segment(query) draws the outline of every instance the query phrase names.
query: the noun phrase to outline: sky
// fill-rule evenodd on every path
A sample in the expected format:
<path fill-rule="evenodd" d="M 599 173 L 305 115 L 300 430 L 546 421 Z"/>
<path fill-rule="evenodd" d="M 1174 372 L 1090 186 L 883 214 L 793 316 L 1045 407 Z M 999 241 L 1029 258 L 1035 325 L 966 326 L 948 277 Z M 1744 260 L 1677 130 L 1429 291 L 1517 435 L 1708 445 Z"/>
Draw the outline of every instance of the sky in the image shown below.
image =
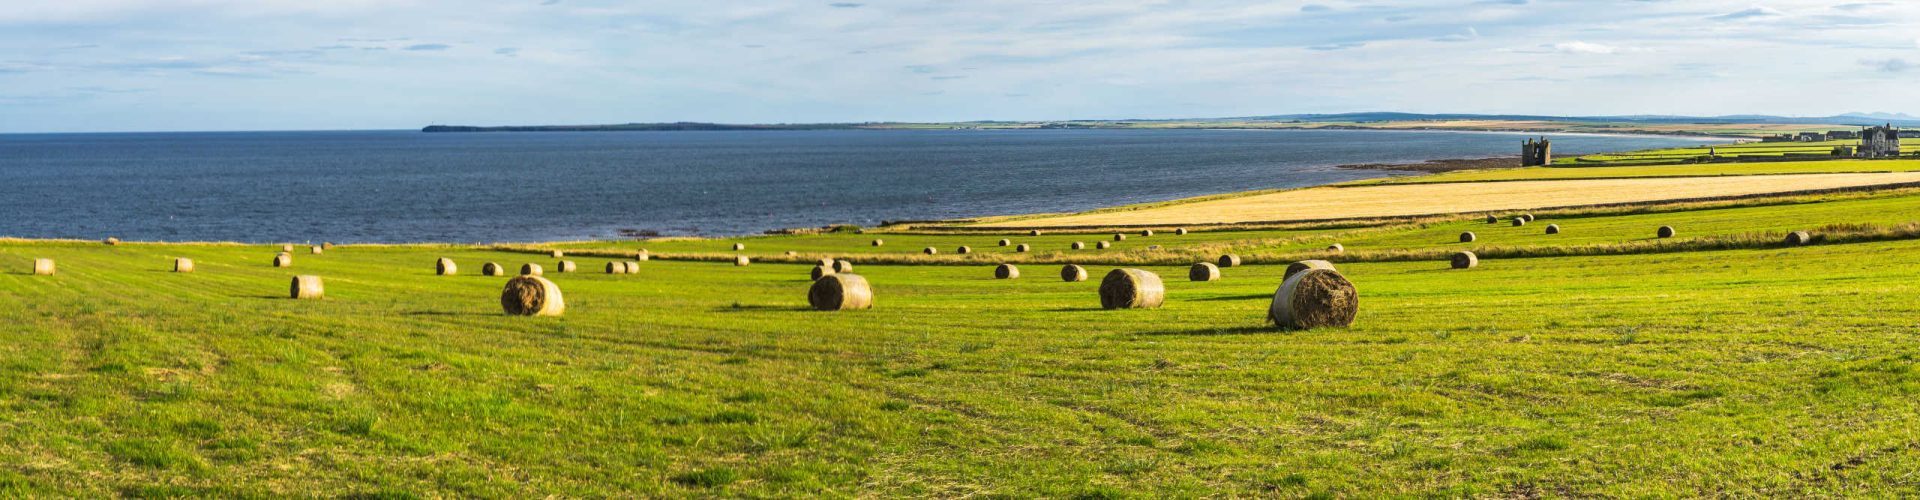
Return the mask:
<path fill-rule="evenodd" d="M 1372 111 L 1573 115 L 1831 115 L 1852 112 L 1920 112 L 1920 1 L 1586 0 L 1014 1 L 991 0 L 699 1 L 505 0 L 0 0 L 0 132 L 407 129 L 433 124 L 510 125 L 688 121 L 746 123 L 1177 118 Z"/>

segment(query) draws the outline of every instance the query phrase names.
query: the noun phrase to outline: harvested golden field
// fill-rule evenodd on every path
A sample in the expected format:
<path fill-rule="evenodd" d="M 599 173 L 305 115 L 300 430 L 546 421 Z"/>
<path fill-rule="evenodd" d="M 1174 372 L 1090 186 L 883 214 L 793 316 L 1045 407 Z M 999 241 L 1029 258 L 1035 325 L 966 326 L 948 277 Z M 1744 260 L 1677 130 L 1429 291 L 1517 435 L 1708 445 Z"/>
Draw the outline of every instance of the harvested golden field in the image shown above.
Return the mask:
<path fill-rule="evenodd" d="M 1685 178 L 1565 180 L 1310 188 L 1266 194 L 1151 206 L 1133 210 L 1105 210 L 1072 215 L 986 222 L 979 225 L 994 227 L 1055 227 L 1194 224 L 1290 221 L 1403 216 L 1564 207 L 1738 196 L 1920 182 L 1920 172 L 1736 176 Z"/>

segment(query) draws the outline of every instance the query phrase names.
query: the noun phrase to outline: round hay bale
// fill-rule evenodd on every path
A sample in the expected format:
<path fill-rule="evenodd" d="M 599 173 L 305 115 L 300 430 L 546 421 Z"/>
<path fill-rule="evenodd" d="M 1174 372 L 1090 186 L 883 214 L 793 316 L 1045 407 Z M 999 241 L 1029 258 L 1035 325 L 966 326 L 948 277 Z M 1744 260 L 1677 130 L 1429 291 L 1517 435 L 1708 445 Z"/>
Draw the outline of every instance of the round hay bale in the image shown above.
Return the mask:
<path fill-rule="evenodd" d="M 1085 248 L 1085 244 L 1082 242 L 1074 242 L 1069 246 L 1074 250 L 1082 250 Z"/>
<path fill-rule="evenodd" d="M 1523 226 L 1528 222 L 1525 218 L 1517 216 L 1511 219 L 1511 225 L 1514 227 L 1519 227 Z"/>
<path fill-rule="evenodd" d="M 110 246 L 117 245 L 121 242 L 117 237 L 108 237 L 103 240 L 103 243 Z"/>
<path fill-rule="evenodd" d="M 190 273 L 194 271 L 194 264 L 192 260 L 187 258 L 176 258 L 175 263 L 174 272 L 179 273 Z"/>
<path fill-rule="evenodd" d="M 1011 246 L 1011 241 L 1007 239 L 1002 239 L 998 241 L 998 246 L 1004 247 Z"/>
<path fill-rule="evenodd" d="M 732 247 L 734 251 L 742 251 L 747 247 L 742 243 L 735 243 Z"/>
<path fill-rule="evenodd" d="M 816 265 L 826 267 L 832 267 L 834 259 L 827 257 L 823 257 L 814 261 Z"/>
<path fill-rule="evenodd" d="M 550 257 L 556 259 L 564 258 L 565 254 L 562 250 L 552 250 L 550 253 Z"/>
<path fill-rule="evenodd" d="M 1486 216 L 1486 224 L 1498 224 L 1498 217 L 1490 214 Z"/>
<path fill-rule="evenodd" d="M 1012 264 L 1003 263 L 998 265 L 995 269 L 994 274 L 997 279 L 1016 279 L 1020 276 L 1019 269 Z"/>
<path fill-rule="evenodd" d="M 810 274 L 811 279 L 818 280 L 823 277 L 832 275 L 836 273 L 830 266 L 817 265 L 812 267 Z"/>
<path fill-rule="evenodd" d="M 1477 266 L 1479 260 L 1476 254 L 1470 251 L 1461 251 L 1454 253 L 1451 257 L 1451 265 L 1453 269 L 1469 269 Z"/>
<path fill-rule="evenodd" d="M 938 250 L 933 247 L 927 247 L 923 249 L 923 253 L 927 255 L 938 255 Z"/>
<path fill-rule="evenodd" d="M 1464 232 L 1459 235 L 1459 241 L 1462 243 L 1471 243 L 1477 240 L 1477 235 L 1469 230 L 1468 232 Z"/>
<path fill-rule="evenodd" d="M 831 268 L 835 273 L 844 273 L 851 272 L 853 268 L 853 263 L 844 259 L 833 261 Z"/>
<path fill-rule="evenodd" d="M 1142 237 L 1150 237 L 1154 235 L 1154 231 L 1150 229 L 1146 229 L 1141 232 Z"/>
<path fill-rule="evenodd" d="M 1672 238 L 1676 233 L 1673 227 L 1669 226 L 1660 226 L 1656 233 L 1658 238 Z"/>
<path fill-rule="evenodd" d="M 1792 246 L 1800 246 L 1808 244 L 1811 242 L 1811 235 L 1805 231 L 1794 231 L 1789 233 L 1785 240 L 1787 245 Z"/>
<path fill-rule="evenodd" d="M 1030 236 L 1034 237 L 1041 236 L 1041 231 L 1037 230 L 1033 230 L 1029 231 L 1029 236 Z"/>
<path fill-rule="evenodd" d="M 556 272 L 563 273 L 571 273 L 577 271 L 577 266 L 575 262 L 566 260 L 563 260 L 556 263 Z"/>
<path fill-rule="evenodd" d="M 969 246 L 962 245 L 956 248 L 956 254 L 970 254 L 971 250 Z M 1025 247 L 1024 243 L 1021 247 Z"/>
<path fill-rule="evenodd" d="M 321 246 L 326 250 L 333 250 L 334 244 L 330 242 L 323 242 Z"/>
<path fill-rule="evenodd" d="M 742 267 L 751 265 L 751 259 L 747 256 L 741 255 L 735 257 L 734 262 L 735 267 Z"/>
<path fill-rule="evenodd" d="M 1549 224 L 1545 229 L 1545 234 L 1551 235 L 1560 233 L 1560 227 L 1556 224 Z"/>
<path fill-rule="evenodd" d="M 1329 246 L 1325 249 L 1328 251 L 1335 254 L 1340 254 L 1344 253 L 1344 245 L 1337 243 Z"/>
<path fill-rule="evenodd" d="M 1106 249 L 1110 248 L 1111 244 L 1105 241 L 1100 241 L 1096 243 L 1096 249 Z"/>
<path fill-rule="evenodd" d="M 628 272 L 626 262 L 608 262 L 605 267 L 605 272 L 608 274 L 625 274 Z"/>
<path fill-rule="evenodd" d="M 1127 237 L 1125 234 L 1117 233 L 1113 237 L 1113 241 L 1124 241 Z"/>
<path fill-rule="evenodd" d="M 319 299 L 324 297 L 324 289 L 321 277 L 314 275 L 300 275 L 292 278 L 290 285 L 290 295 L 292 299 Z"/>
<path fill-rule="evenodd" d="M 527 275 L 513 278 L 507 281 L 500 298 L 505 314 L 523 316 L 560 316 L 565 310 L 564 298 L 558 286 L 543 277 Z"/>
<path fill-rule="evenodd" d="M 314 255 L 319 255 L 324 253 L 324 249 L 320 246 L 316 245 L 310 247 L 310 253 Z"/>
<path fill-rule="evenodd" d="M 1218 267 L 1229 268 L 1241 266 L 1242 260 L 1240 256 L 1233 254 L 1224 254 L 1217 259 Z"/>
<path fill-rule="evenodd" d="M 1337 270 L 1331 262 L 1324 260 L 1305 260 L 1292 263 L 1285 270 L 1283 276 L 1283 281 L 1300 272 L 1312 269 Z"/>
<path fill-rule="evenodd" d="M 808 301 L 816 310 L 827 311 L 870 309 L 873 305 L 873 294 L 867 281 L 861 275 L 840 273 L 826 276 L 814 281 L 808 292 Z"/>
<path fill-rule="evenodd" d="M 1526 213 L 1521 215 L 1528 223 L 1535 221 L 1535 216 L 1530 213 Z"/>
<path fill-rule="evenodd" d="M 457 266 L 455 262 L 448 258 L 440 258 L 436 260 L 435 269 L 436 274 L 444 276 L 457 274 Z"/>
<path fill-rule="evenodd" d="M 1174 234 L 1182 236 L 1188 234 L 1188 230 L 1185 228 L 1176 228 Z"/>
<path fill-rule="evenodd" d="M 290 253 L 280 253 L 275 256 L 273 260 L 273 266 L 277 268 L 284 268 L 292 266 L 292 258 Z"/>
<path fill-rule="evenodd" d="M 881 239 L 875 239 L 871 241 L 871 246 L 875 247 L 879 247 L 884 246 L 884 241 Z"/>
<path fill-rule="evenodd" d="M 1061 279 L 1065 282 L 1084 282 L 1088 277 L 1088 273 L 1082 266 L 1070 264 L 1062 266 L 1060 273 Z"/>
<path fill-rule="evenodd" d="M 38 258 L 34 260 L 33 270 L 32 275 L 50 276 L 56 274 L 57 271 L 54 259 Z"/>
<path fill-rule="evenodd" d="M 638 274 L 640 271 L 640 267 L 638 262 L 623 262 L 622 264 L 625 274 Z"/>
<path fill-rule="evenodd" d="M 1016 253 L 1024 253 L 1030 251 L 1030 246 L 1027 244 L 1020 244 L 1015 247 Z"/>
<path fill-rule="evenodd" d="M 646 249 L 642 249 L 637 252 L 636 259 L 638 261 L 650 261 L 650 251 Z"/>
<path fill-rule="evenodd" d="M 503 276 L 505 273 L 504 268 L 498 264 L 493 262 L 487 262 L 483 264 L 482 271 L 484 276 Z"/>
<path fill-rule="evenodd" d="M 1113 270 L 1104 277 L 1099 290 L 1102 306 L 1106 309 L 1146 309 L 1159 308 L 1165 301 L 1165 288 L 1161 279 L 1157 274 L 1139 269 L 1126 268 Z"/>
<path fill-rule="evenodd" d="M 1308 269 L 1286 279 L 1276 292 L 1269 310 L 1269 319 L 1282 329 L 1305 330 L 1326 327 L 1345 327 L 1351 324 L 1357 313 L 1358 298 L 1357 291 L 1352 283 L 1336 271 L 1321 269 Z"/>
<path fill-rule="evenodd" d="M 281 252 L 286 253 L 291 253 L 294 249 L 293 245 L 289 244 L 284 244 L 281 248 Z"/>
<path fill-rule="evenodd" d="M 1189 274 L 1190 281 L 1201 282 L 1208 282 L 1220 280 L 1221 272 L 1219 267 L 1212 263 L 1201 262 L 1194 264 L 1190 267 Z"/>

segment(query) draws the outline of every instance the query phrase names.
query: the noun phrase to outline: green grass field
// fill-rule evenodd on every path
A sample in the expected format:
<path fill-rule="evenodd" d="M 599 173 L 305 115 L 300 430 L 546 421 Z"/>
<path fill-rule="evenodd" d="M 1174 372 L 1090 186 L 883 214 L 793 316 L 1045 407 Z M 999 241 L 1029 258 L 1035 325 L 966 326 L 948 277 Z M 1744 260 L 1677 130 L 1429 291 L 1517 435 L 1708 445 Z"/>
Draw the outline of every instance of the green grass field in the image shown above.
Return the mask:
<path fill-rule="evenodd" d="M 1598 168 L 1540 167 L 1488 170 L 1470 170 L 1419 176 L 1396 177 L 1352 182 L 1347 185 L 1403 184 L 1457 182 L 1659 177 L 1687 177 L 1745 175 L 1834 173 L 1883 172 L 1904 172 L 1920 170 L 1920 159 L 1898 159 L 1894 160 L 1839 160 L 1666 165 L 1626 166 Z"/>
<path fill-rule="evenodd" d="M 1184 266 L 1153 265 L 1169 288 L 1162 310 L 1101 311 L 1095 289 L 1110 265 L 1091 265 L 1092 282 L 1061 283 L 1054 262 L 1076 259 L 1065 244 L 1105 235 L 840 234 L 715 240 L 568 243 L 566 249 L 729 255 L 736 240 L 752 255 L 779 259 L 785 250 L 921 264 L 920 247 L 972 245 L 967 265 L 855 265 L 875 286 L 874 310 L 831 313 L 806 309 L 807 265 L 786 263 L 731 264 L 654 259 L 635 276 L 599 273 L 609 258 L 577 255 L 581 273 L 547 275 L 563 288 L 569 309 L 561 318 L 505 317 L 499 307 L 500 277 L 479 277 L 480 263 L 552 263 L 547 255 L 451 246 L 341 246 L 321 256 L 298 252 L 291 270 L 269 266 L 277 246 L 0 241 L 0 315 L 9 336 L 0 358 L 0 492 L 10 496 L 360 496 L 364 497 L 863 496 L 1159 497 L 1164 496 L 1899 496 L 1920 489 L 1920 398 L 1920 329 L 1920 240 L 1594 256 L 1487 259 L 1475 270 L 1450 270 L 1442 260 L 1339 263 L 1361 292 L 1361 312 L 1350 329 L 1275 331 L 1263 318 L 1283 265 L 1229 267 L 1222 282 L 1186 282 Z M 1552 213 L 1521 229 L 1460 217 L 1351 228 L 1208 232 L 1128 238 L 1105 258 L 1151 262 L 1230 251 L 1277 259 L 1341 241 L 1355 261 L 1372 252 L 1453 251 L 1459 230 L 1476 230 L 1484 248 L 1634 244 L 1662 223 L 1679 227 L 1682 239 L 1919 222 L 1920 194 L 1903 190 L 1737 203 Z M 292 274 L 324 276 L 327 298 L 310 302 L 284 299 Z M 988 261 L 1029 259 L 1019 280 L 994 280 Z M 1004 237 L 1056 253 L 1017 255 L 992 243 Z M 56 258 L 58 275 L 30 276 L 31 258 Z M 451 256 L 464 274 L 435 277 L 433 260 Z M 194 258 L 196 273 L 169 273 L 174 257 Z M 1539 234 L 1546 223 L 1561 224 L 1564 235 Z"/>

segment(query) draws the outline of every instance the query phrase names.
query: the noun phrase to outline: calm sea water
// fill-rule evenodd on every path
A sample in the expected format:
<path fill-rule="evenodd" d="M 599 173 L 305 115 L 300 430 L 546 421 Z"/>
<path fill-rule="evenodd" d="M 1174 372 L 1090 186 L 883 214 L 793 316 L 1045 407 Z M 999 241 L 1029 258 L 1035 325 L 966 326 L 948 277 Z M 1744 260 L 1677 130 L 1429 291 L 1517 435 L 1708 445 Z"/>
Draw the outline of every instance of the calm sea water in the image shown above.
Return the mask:
<path fill-rule="evenodd" d="M 1075 210 L 1233 191 L 1299 186 L 1390 175 L 1385 172 L 1344 170 L 1335 165 L 1517 154 L 1522 134 L 1357 131 L 1045 130 L 1037 131 L 845 131 L 430 134 L 400 131 L 0 135 L 0 232 L 0 236 L 185 241 L 477 242 L 617 238 L 622 229 L 705 235 L 745 234 L 775 228 Z M 1614 136 L 1555 136 L 1557 155 L 1703 143 L 1706 139 Z"/>

